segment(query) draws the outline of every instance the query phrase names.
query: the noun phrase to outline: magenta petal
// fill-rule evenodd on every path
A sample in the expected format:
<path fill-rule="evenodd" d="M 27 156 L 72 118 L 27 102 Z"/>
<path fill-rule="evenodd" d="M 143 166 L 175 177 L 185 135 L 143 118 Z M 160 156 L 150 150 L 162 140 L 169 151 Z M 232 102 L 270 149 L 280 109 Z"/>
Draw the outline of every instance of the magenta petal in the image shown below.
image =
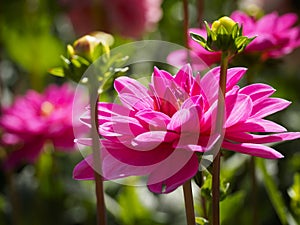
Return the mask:
<path fill-rule="evenodd" d="M 283 15 L 278 18 L 276 26 L 276 32 L 281 32 L 291 27 L 297 22 L 298 18 L 297 14 L 293 13 L 287 13 Z"/>
<path fill-rule="evenodd" d="M 106 154 L 106 155 L 102 161 L 102 174 L 101 174 L 105 180 L 110 180 L 122 178 L 130 176 L 137 176 L 148 175 L 153 170 L 153 166 L 133 166 L 126 164 L 123 163 L 115 159 L 115 158 L 108 154 Z M 76 165 L 73 171 L 73 178 L 79 180 L 93 180 L 94 178 L 93 160 L 93 156 L 89 154 L 86 158 Z"/>
<path fill-rule="evenodd" d="M 111 140 L 123 142 L 131 139 L 137 135 L 147 131 L 139 122 L 137 119 L 125 116 L 115 116 L 113 117 L 112 117 L 110 122 L 107 122 L 103 124 L 99 127 L 99 131 L 101 135 L 109 139 L 110 138 L 116 137 L 119 139 L 111 139 Z"/>
<path fill-rule="evenodd" d="M 172 75 L 168 73 L 164 73 L 156 67 L 155 66 L 152 78 L 152 83 L 154 86 L 155 90 L 157 94 L 160 98 L 165 96 L 166 88 L 169 88 L 174 85 L 172 85 L 174 79 Z"/>
<path fill-rule="evenodd" d="M 148 125 L 150 130 L 155 129 L 166 129 L 167 124 L 171 121 L 170 117 L 165 114 L 164 113 L 148 109 L 144 109 L 146 110 L 142 110 L 136 113 L 135 117 L 143 121 Z"/>
<path fill-rule="evenodd" d="M 174 80 L 186 93 L 190 93 L 190 90 L 192 85 L 194 81 L 192 69 L 190 65 L 191 64 L 187 64 L 181 68 L 177 73 L 174 79 Z"/>
<path fill-rule="evenodd" d="M 148 187 L 150 191 L 161 194 L 164 193 L 169 193 L 173 191 L 188 180 L 192 178 L 197 173 L 199 165 L 198 160 L 196 155 L 183 150 L 181 150 L 174 154 L 175 156 L 167 159 L 163 162 L 157 167 L 155 169 L 149 176 L 148 181 Z"/>
<path fill-rule="evenodd" d="M 246 68 L 240 67 L 236 67 L 228 69 L 227 76 L 226 90 L 228 91 L 232 89 L 239 81 L 245 74 L 247 70 Z"/>
<path fill-rule="evenodd" d="M 196 105 L 190 108 L 186 109 L 181 109 L 175 113 L 171 119 L 171 120 L 167 127 L 170 130 L 183 133 L 184 132 L 189 132 L 187 133 L 194 132 L 200 132 L 200 120 L 202 117 L 202 111 L 200 107 Z"/>
<path fill-rule="evenodd" d="M 188 51 L 187 49 L 183 49 L 181 50 L 177 50 L 170 53 L 167 57 L 167 62 L 173 66 L 180 68 L 190 62 L 192 65 L 193 71 L 202 71 L 208 68 L 212 63 L 205 62 L 204 60 L 208 61 L 207 60 L 208 58 L 201 59 L 201 57 L 200 55 L 198 56 L 196 51 Z M 218 53 L 217 59 L 212 61 L 218 61 L 220 57 Z M 190 58 L 188 59 L 188 53 Z M 204 48 L 203 52 L 206 51 Z M 210 52 L 207 51 L 209 55 Z"/>
<path fill-rule="evenodd" d="M 119 161 L 112 156 L 108 154 L 104 159 L 103 162 L 103 177 L 107 180 L 111 180 L 118 179 L 131 176 L 143 176 L 148 175 L 152 172 L 155 167 L 155 165 L 145 166 L 135 166 L 126 164 Z"/>
<path fill-rule="evenodd" d="M 127 147 L 123 144 L 106 140 L 102 140 L 101 142 L 103 147 L 114 157 L 118 160 L 126 164 L 137 166 L 146 166 L 158 163 L 168 157 L 173 151 L 174 150 L 172 146 L 168 144 L 163 143 L 161 144 L 156 148 L 152 150 L 148 151 L 138 151 L 128 145 Z"/>
<path fill-rule="evenodd" d="M 270 96 L 275 92 L 275 89 L 268 85 L 264 84 L 256 83 L 258 84 L 252 84 L 240 89 L 239 93 L 244 94 L 250 96 L 251 99 L 254 104 L 256 104 L 260 102 Z"/>
<path fill-rule="evenodd" d="M 253 108 L 251 115 L 251 118 L 261 118 L 265 117 L 274 113 L 282 110 L 289 106 L 291 102 L 288 101 L 283 99 L 277 98 L 269 98 L 264 100 L 258 104 L 254 105 Z"/>
<path fill-rule="evenodd" d="M 23 147 L 17 150 L 11 152 L 3 162 L 3 166 L 5 170 L 11 170 L 16 167 L 21 165 L 23 163 L 33 163 L 36 161 L 40 154 L 44 145 L 45 141 L 45 140 L 38 137 L 35 137 L 37 138 L 30 141 L 27 141 Z"/>
<path fill-rule="evenodd" d="M 231 127 L 227 128 L 226 132 L 228 133 L 235 132 L 284 132 L 288 131 L 282 126 L 274 122 L 267 120 L 262 119 L 258 119 L 254 118 L 255 119 L 250 119 L 244 122 L 240 123 L 237 124 Z"/>
<path fill-rule="evenodd" d="M 91 165 L 92 165 L 93 160 L 92 155 L 89 155 L 83 160 L 77 164 L 73 170 L 73 179 L 80 180 L 93 180 L 94 178 L 94 171 Z"/>
<path fill-rule="evenodd" d="M 134 94 L 126 93 L 122 93 L 124 94 L 119 94 L 119 98 L 123 105 L 131 109 L 131 108 L 139 110 L 147 108 L 151 109 L 152 107 L 153 109 L 153 102 L 152 98 L 151 100 L 145 98 L 141 98 L 141 97 Z"/>
<path fill-rule="evenodd" d="M 279 142 L 297 139 L 300 138 L 300 132 L 289 132 L 281 133 L 266 135 L 258 135 L 247 133 L 235 132 L 237 133 L 230 133 L 227 138 L 238 142 L 251 143 L 261 144 L 268 143 Z"/>
<path fill-rule="evenodd" d="M 120 77 L 115 80 L 114 85 L 116 90 L 119 94 L 120 100 L 126 105 L 130 106 L 134 108 L 136 107 L 141 110 L 141 107 L 147 108 L 151 108 L 153 105 L 153 101 L 151 97 L 150 97 L 146 88 L 141 84 L 137 81 L 131 78 L 127 77 L 123 76 L 125 77 Z"/>
<path fill-rule="evenodd" d="M 240 94 L 236 96 L 232 95 L 227 97 L 226 100 L 226 113 L 227 117 L 225 125 L 225 127 L 229 127 L 239 122 L 246 121 L 249 117 L 251 113 L 252 109 L 252 102 L 249 96 L 248 96 Z"/>
<path fill-rule="evenodd" d="M 283 158 L 284 156 L 280 153 L 273 149 L 267 146 L 257 144 L 247 143 L 241 143 L 235 144 L 224 141 L 222 144 L 222 147 L 228 150 L 235 151 L 241 153 L 259 157 L 271 159 Z"/>
<path fill-rule="evenodd" d="M 151 132 L 146 132 L 139 135 L 133 139 L 131 143 L 134 149 L 138 151 L 147 151 L 152 150 L 159 146 L 161 143 L 166 142 L 171 142 L 175 140 L 179 135 L 173 132 L 161 131 L 149 131 Z"/>
<path fill-rule="evenodd" d="M 263 17 L 257 21 L 256 26 L 257 31 L 260 32 L 269 33 L 273 33 L 274 29 L 277 22 L 278 14 L 277 12 L 273 12 L 273 13 L 268 14 Z"/>

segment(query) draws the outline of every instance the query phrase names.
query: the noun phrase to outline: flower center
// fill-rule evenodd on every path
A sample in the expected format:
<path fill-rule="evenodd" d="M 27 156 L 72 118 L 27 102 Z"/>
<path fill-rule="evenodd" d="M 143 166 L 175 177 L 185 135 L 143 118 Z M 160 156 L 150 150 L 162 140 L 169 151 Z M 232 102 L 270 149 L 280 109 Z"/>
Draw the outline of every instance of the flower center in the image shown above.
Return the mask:
<path fill-rule="evenodd" d="M 41 115 L 45 117 L 51 116 L 49 115 L 54 111 L 54 107 L 55 108 L 53 104 L 47 101 L 46 101 L 42 103 L 41 108 Z"/>

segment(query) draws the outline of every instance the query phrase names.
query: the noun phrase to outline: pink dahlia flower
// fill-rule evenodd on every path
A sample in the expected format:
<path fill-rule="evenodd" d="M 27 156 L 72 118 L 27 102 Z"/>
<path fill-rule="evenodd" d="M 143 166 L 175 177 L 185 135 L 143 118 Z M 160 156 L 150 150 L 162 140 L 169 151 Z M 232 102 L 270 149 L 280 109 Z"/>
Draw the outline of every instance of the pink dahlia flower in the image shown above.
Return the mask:
<path fill-rule="evenodd" d="M 52 85 L 47 88 L 43 94 L 37 93 L 36 91 L 30 90 L 23 96 L 16 99 L 13 105 L 3 109 L 3 114 L 0 118 L 0 129 L 2 133 L 2 137 L 0 139 L 1 143 L 7 150 L 7 157 L 4 161 L 4 169 L 12 169 L 25 162 L 28 163 L 33 163 L 37 159 L 41 152 L 45 143 L 49 141 L 52 143 L 56 150 L 63 151 L 74 151 L 74 140 L 72 118 L 72 108 L 74 95 L 75 93 L 72 87 L 68 85 L 60 86 Z M 74 126 L 82 126 L 79 124 L 74 124 Z"/>
<path fill-rule="evenodd" d="M 105 1 L 107 0 L 93 1 L 76 1 L 62 0 L 61 2 L 68 7 L 68 15 L 73 25 L 76 32 L 80 35 L 86 34 L 99 29 L 108 32 L 116 33 L 126 37 L 138 38 L 148 31 L 152 31 L 155 26 L 162 16 L 162 10 L 161 8 L 162 0 L 113 0 Z"/>
<path fill-rule="evenodd" d="M 139 175 L 148 175 L 148 188 L 154 193 L 167 193 L 174 190 L 196 174 L 199 168 L 199 160 L 204 153 L 210 150 L 218 142 L 220 135 L 214 133 L 218 94 L 219 67 L 211 70 L 201 80 L 199 75 L 194 78 L 190 66 L 183 66 L 174 77 L 167 72 L 155 68 L 148 88 L 132 78 L 122 77 L 116 79 L 114 85 L 120 100 L 121 104 L 100 102 L 98 106 L 99 126 L 100 135 L 104 138 L 101 142 L 103 175 L 105 179 L 115 179 L 128 176 Z M 226 119 L 224 125 L 225 132 L 222 147 L 225 149 L 259 157 L 274 159 L 284 157 L 278 151 L 262 144 L 300 138 L 300 132 L 286 132 L 286 128 L 263 118 L 287 107 L 291 103 L 283 99 L 270 97 L 275 90 L 270 86 L 263 84 L 255 84 L 240 88 L 237 83 L 247 70 L 243 68 L 233 68 L 228 70 L 228 76 L 226 90 Z M 93 157 L 89 156 L 74 168 L 74 178 L 79 179 L 93 179 Z M 85 145 L 90 145 L 91 141 L 87 139 L 79 139 L 78 143 Z M 84 123 L 91 124 L 88 114 L 82 118 Z M 251 134 L 263 131 L 266 134 Z"/>
<path fill-rule="evenodd" d="M 244 54 L 259 53 L 261 56 L 261 60 L 265 60 L 269 58 L 278 58 L 290 53 L 296 48 L 300 46 L 300 27 L 295 25 L 298 19 L 297 15 L 293 13 L 289 13 L 279 16 L 277 12 L 270 13 L 257 20 L 240 11 L 234 11 L 230 17 L 236 22 L 243 26 L 243 35 L 250 37 L 258 36 L 245 48 Z M 191 59 L 191 62 L 200 65 L 197 61 L 197 57 L 201 58 L 203 61 L 200 68 L 205 68 L 205 64 L 208 66 L 220 61 L 221 56 L 221 52 L 210 52 L 206 50 L 196 42 L 189 37 L 189 46 L 194 55 Z M 186 51 L 182 50 L 178 50 L 170 54 L 167 60 L 174 65 L 183 65 L 187 62 Z M 191 28 L 189 31 L 200 35 L 206 38 L 206 28 Z"/>

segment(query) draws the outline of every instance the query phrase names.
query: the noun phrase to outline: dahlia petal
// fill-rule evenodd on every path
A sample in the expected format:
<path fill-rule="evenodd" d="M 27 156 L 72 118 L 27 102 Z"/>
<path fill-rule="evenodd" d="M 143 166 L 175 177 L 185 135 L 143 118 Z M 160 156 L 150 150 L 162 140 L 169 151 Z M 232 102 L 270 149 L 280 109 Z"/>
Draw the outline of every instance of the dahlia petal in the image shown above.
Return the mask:
<path fill-rule="evenodd" d="M 172 117 L 170 122 L 167 127 L 169 131 L 170 130 L 183 133 L 184 132 L 190 133 L 193 132 L 200 132 L 200 120 L 202 117 L 202 111 L 200 107 L 196 105 L 186 109 L 181 109 L 176 112 Z"/>
<path fill-rule="evenodd" d="M 261 118 L 265 117 L 274 113 L 282 110 L 289 106 L 292 103 L 288 101 L 280 98 L 269 98 L 264 100 L 258 104 L 254 105 L 251 114 L 251 118 Z"/>
<path fill-rule="evenodd" d="M 212 104 L 217 98 L 219 88 L 218 75 L 220 72 L 220 67 L 216 67 L 207 72 L 201 80 L 200 84 L 203 92 L 203 94 L 207 99 L 210 104 Z"/>
<path fill-rule="evenodd" d="M 141 96 L 137 96 L 136 94 L 124 93 L 123 94 L 119 94 L 119 98 L 123 105 L 131 109 L 141 110 L 142 109 L 149 108 L 149 109 L 153 108 L 153 102 L 152 98 L 151 100 L 145 98 L 141 98 Z"/>
<path fill-rule="evenodd" d="M 178 138 L 178 134 L 174 133 L 175 132 L 159 131 L 149 131 L 151 132 L 146 132 L 139 135 L 134 138 L 131 143 L 132 143 L 133 148 L 139 151 L 147 151 L 152 150 L 160 145 L 161 143 L 166 142 L 171 142 Z"/>
<path fill-rule="evenodd" d="M 92 155 L 89 155 L 83 160 L 77 164 L 73 170 L 73 179 L 80 180 L 93 180 L 94 178 L 94 170 L 91 165 L 92 165 L 93 160 Z"/>
<path fill-rule="evenodd" d="M 198 73 L 195 78 L 193 83 L 191 87 L 190 94 L 191 96 L 200 95 L 201 91 L 201 85 L 200 87 L 201 78 L 199 73 Z"/>
<path fill-rule="evenodd" d="M 279 142 L 297 139 L 298 138 L 300 138 L 300 132 L 289 132 L 281 133 L 266 135 L 258 135 L 247 133 L 237 132 L 235 133 L 230 133 L 226 138 L 239 142 L 250 143 L 261 144 L 268 143 Z"/>
<path fill-rule="evenodd" d="M 247 72 L 247 68 L 239 67 L 236 67 L 228 69 L 227 76 L 226 91 L 228 91 L 232 89 L 239 81 L 245 74 Z"/>
<path fill-rule="evenodd" d="M 263 17 L 257 21 L 256 26 L 256 30 L 259 32 L 269 33 L 273 33 L 276 26 L 275 26 L 277 22 L 278 14 L 275 12 L 268 14 Z"/>
<path fill-rule="evenodd" d="M 225 127 L 229 127 L 239 122 L 246 121 L 249 117 L 252 110 L 252 102 L 249 96 L 240 94 L 236 96 L 234 95 L 228 96 L 226 99 L 226 106 L 230 106 L 226 108 L 226 113 L 227 117 L 225 125 Z"/>
<path fill-rule="evenodd" d="M 46 140 L 42 139 L 38 140 L 38 138 L 33 140 L 27 141 L 26 142 L 23 147 L 19 149 L 11 152 L 3 162 L 3 166 L 5 170 L 11 170 L 15 168 L 23 163 L 34 163 L 37 159 L 39 156 L 40 152 L 41 152 Z"/>
<path fill-rule="evenodd" d="M 224 141 L 222 144 L 222 147 L 228 150 L 235 151 L 241 153 L 259 157 L 264 158 L 272 159 L 283 158 L 284 156 L 280 153 L 275 150 L 274 149 L 267 146 L 257 144 L 247 143 L 241 143 L 235 144 Z"/>
<path fill-rule="evenodd" d="M 247 31 L 251 31 L 252 32 L 255 28 L 255 24 L 253 18 L 252 18 L 245 13 L 241 11 L 235 11 L 231 14 L 230 18 L 237 22 L 241 25 L 243 25 L 243 30 L 245 34 L 246 34 L 250 33 Z"/>
<path fill-rule="evenodd" d="M 163 97 L 165 96 L 166 88 L 168 87 L 170 88 L 174 79 L 172 75 L 168 73 L 163 73 L 163 71 L 158 69 L 157 67 L 154 67 L 154 70 L 152 78 L 152 83 L 156 92 L 159 97 Z"/>
<path fill-rule="evenodd" d="M 149 129 L 166 129 L 167 124 L 170 122 L 171 118 L 165 114 L 160 112 L 148 109 L 144 110 L 142 110 L 136 113 L 136 118 L 137 118 L 145 122 L 145 123 L 149 125 Z"/>
<path fill-rule="evenodd" d="M 167 57 L 167 62 L 173 66 L 179 68 L 180 68 L 190 62 L 192 65 L 193 72 L 194 71 L 202 71 L 208 68 L 210 64 L 208 65 L 206 64 L 208 63 L 201 59 L 201 57 L 196 54 L 197 53 L 187 49 L 183 49 L 181 50 L 177 50 L 170 53 Z M 218 57 L 218 60 L 215 61 L 218 61 L 219 59 L 221 57 Z"/>
<path fill-rule="evenodd" d="M 190 64 L 186 64 L 179 70 L 175 76 L 174 80 L 177 84 L 178 85 L 187 93 L 189 93 L 192 85 L 194 81 L 193 73 Z"/>
<path fill-rule="evenodd" d="M 62 133 L 57 133 L 56 134 L 49 138 L 51 139 L 53 144 L 57 149 L 57 150 L 62 151 L 68 151 L 73 149 L 74 147 L 74 135 L 73 130 L 70 126 L 70 129 L 66 130 L 63 130 Z M 67 137 L 69 138 L 66 138 Z"/>
<path fill-rule="evenodd" d="M 125 77 L 120 77 L 115 80 L 114 84 L 115 88 L 119 95 L 120 99 L 124 105 L 135 108 L 136 106 L 139 109 L 144 106 L 144 108 L 151 108 L 153 104 L 153 100 L 152 99 L 149 95 L 147 89 L 141 84 L 137 81 L 131 78 L 127 77 L 123 76 Z"/>
<path fill-rule="evenodd" d="M 220 67 L 215 67 L 205 74 L 205 75 L 201 80 L 201 87 L 203 91 L 203 95 L 207 98 L 210 104 L 211 104 L 217 99 L 219 88 L 219 81 Z M 231 90 L 238 82 L 243 76 L 246 73 L 247 69 L 245 68 L 239 67 L 235 67 L 237 68 L 232 68 L 228 69 L 227 76 L 226 90 L 227 92 Z"/>
<path fill-rule="evenodd" d="M 125 116 L 115 116 L 113 117 L 112 117 L 110 122 L 106 122 L 99 126 L 99 133 L 104 137 L 113 141 L 122 142 L 130 141 L 132 139 L 136 136 L 142 133 L 147 131 L 139 122 L 137 119 Z"/>
<path fill-rule="evenodd" d="M 108 154 L 102 161 L 102 174 L 101 174 L 105 180 L 109 180 L 118 179 L 130 176 L 139 176 L 148 175 L 153 170 L 153 166 L 133 166 L 126 164 L 123 163 L 115 159 L 115 158 Z M 94 178 L 94 174 L 95 172 L 93 168 L 93 156 L 89 154 L 86 158 L 76 165 L 73 171 L 73 178 L 77 180 L 93 180 Z"/>
<path fill-rule="evenodd" d="M 283 15 L 278 18 L 276 26 L 276 32 L 281 32 L 291 27 L 297 22 L 298 18 L 297 14 L 293 13 L 287 13 Z"/>
<path fill-rule="evenodd" d="M 152 172 L 155 167 L 155 165 L 143 166 L 136 166 L 130 165 L 123 163 L 116 159 L 112 156 L 108 154 L 104 159 L 103 162 L 103 177 L 107 180 L 111 180 L 118 179 L 131 176 L 143 176 L 148 175 Z"/>
<path fill-rule="evenodd" d="M 147 166 L 158 163 L 168 157 L 173 151 L 174 150 L 171 145 L 170 145 L 163 143 L 154 149 L 149 151 L 138 151 L 133 148 L 134 147 L 127 146 L 121 143 L 114 142 L 107 140 L 102 140 L 101 142 L 103 147 L 114 157 L 118 160 L 126 164 L 137 166 Z"/>
<path fill-rule="evenodd" d="M 234 125 L 228 128 L 227 128 L 226 132 L 228 133 L 233 132 L 285 132 L 287 131 L 286 128 L 272 121 L 262 119 L 258 119 L 254 118 L 252 119 L 248 119 L 247 121 L 240 123 Z"/>
<path fill-rule="evenodd" d="M 254 104 L 256 104 L 260 102 L 266 98 L 272 95 L 275 91 L 275 89 L 268 85 L 264 84 L 256 83 L 258 84 L 252 84 L 240 89 L 239 93 L 244 94 L 249 96 Z"/>
<path fill-rule="evenodd" d="M 169 193 L 173 191 L 188 180 L 192 178 L 197 172 L 199 167 L 198 160 L 196 155 L 183 150 L 178 150 L 177 153 L 172 154 L 170 158 L 168 158 L 155 168 L 155 170 L 149 175 L 148 182 L 148 187 L 150 191 L 161 194 L 164 193 Z"/>

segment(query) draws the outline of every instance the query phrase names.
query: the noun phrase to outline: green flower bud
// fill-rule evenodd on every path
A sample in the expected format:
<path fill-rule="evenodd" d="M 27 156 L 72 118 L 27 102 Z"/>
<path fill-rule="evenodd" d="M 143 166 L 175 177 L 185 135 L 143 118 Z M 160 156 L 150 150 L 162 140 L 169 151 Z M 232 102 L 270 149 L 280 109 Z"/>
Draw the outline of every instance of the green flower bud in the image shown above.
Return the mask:
<path fill-rule="evenodd" d="M 226 30 L 228 34 L 230 34 L 233 28 L 237 23 L 233 20 L 230 18 L 226 16 L 221 17 L 219 20 L 213 22 L 212 25 L 211 30 L 216 33 L 218 33 L 218 32 L 221 27 L 225 29 Z"/>
<path fill-rule="evenodd" d="M 74 42 L 73 47 L 74 51 L 74 55 L 77 55 L 86 59 L 91 62 L 92 62 L 96 59 L 102 54 L 109 53 L 109 46 L 112 45 L 113 41 L 113 37 L 110 35 L 106 33 L 102 32 L 95 32 L 88 35 L 86 35 L 80 38 Z"/>
<path fill-rule="evenodd" d="M 211 27 L 205 22 L 207 33 L 207 37 L 206 39 L 195 33 L 191 33 L 191 37 L 208 51 L 221 51 L 229 53 L 231 55 L 242 52 L 246 47 L 255 37 L 249 38 L 242 35 L 242 27 L 232 19 L 226 16 L 224 16 L 219 19 L 213 22 Z"/>

